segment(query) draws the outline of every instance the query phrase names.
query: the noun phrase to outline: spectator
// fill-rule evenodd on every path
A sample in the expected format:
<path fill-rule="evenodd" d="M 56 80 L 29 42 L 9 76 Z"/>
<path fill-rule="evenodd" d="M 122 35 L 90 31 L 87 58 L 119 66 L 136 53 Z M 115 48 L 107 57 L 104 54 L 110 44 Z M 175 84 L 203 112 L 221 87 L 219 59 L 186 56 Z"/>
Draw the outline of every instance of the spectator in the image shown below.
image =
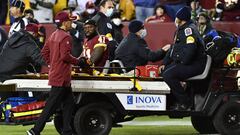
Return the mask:
<path fill-rule="evenodd" d="M 213 19 L 211 20 L 218 21 L 222 21 L 223 15 L 224 7 L 223 3 L 218 3 L 216 6 L 216 8 L 214 12 L 215 13 L 213 13 L 211 18 Z"/>
<path fill-rule="evenodd" d="M 165 6 L 166 11 L 169 16 L 170 16 L 172 20 L 175 20 L 175 16 L 178 10 L 185 6 L 186 6 L 186 0 L 160 0 L 160 4 Z"/>
<path fill-rule="evenodd" d="M 24 15 L 27 20 L 28 18 L 29 23 L 33 23 L 38 24 L 39 29 L 38 34 L 39 34 L 37 38 L 38 38 L 36 41 L 36 42 L 40 49 L 42 49 L 44 45 L 46 37 L 46 30 L 44 26 L 39 24 L 38 19 L 37 21 L 34 17 L 34 14 L 32 9 L 28 9 L 24 11 Z"/>
<path fill-rule="evenodd" d="M 34 18 L 34 14 L 32 9 L 26 9 L 24 12 L 24 16 L 27 20 L 28 19 L 29 22 L 32 23 L 39 24 L 38 20 L 37 20 Z"/>
<path fill-rule="evenodd" d="M 123 25 L 121 19 L 121 18 L 120 14 L 121 16 L 120 12 L 114 12 L 112 16 L 111 15 L 111 19 L 115 32 L 114 30 L 114 35 L 115 39 L 117 42 L 119 44 L 123 38 L 123 34 L 122 30 L 124 26 Z"/>
<path fill-rule="evenodd" d="M 153 62 L 161 60 L 165 55 L 166 51 L 169 49 L 170 45 L 164 46 L 163 48 L 156 51 L 152 51 L 149 49 L 147 44 L 145 40 L 144 39 L 147 35 L 147 31 L 144 27 L 144 24 L 140 21 L 136 20 L 132 20 L 134 21 L 131 21 L 128 27 L 130 33 L 125 37 L 117 48 L 115 52 L 115 59 L 118 60 L 122 61 L 123 65 L 128 68 L 126 70 L 126 71 L 130 71 L 134 69 L 137 66 L 147 65 L 148 61 L 152 61 Z"/>
<path fill-rule="evenodd" d="M 147 17 L 152 16 L 154 12 L 154 7 L 160 2 L 157 0 L 134 0 L 134 4 L 136 9 L 135 8 L 136 12 L 136 19 L 140 21 L 144 22 Z"/>
<path fill-rule="evenodd" d="M 94 4 L 95 0 L 70 0 L 68 1 L 68 5 L 69 7 L 73 7 L 76 9 L 72 12 L 80 14 L 85 11 L 86 5 L 88 1 L 93 2 Z"/>
<path fill-rule="evenodd" d="M 8 38 L 7 34 L 4 29 L 0 27 L 0 52 L 1 52 L 3 47 L 5 43 Z"/>
<path fill-rule="evenodd" d="M 202 12 L 200 13 L 199 14 L 197 18 L 197 27 L 199 32 L 202 38 L 203 36 L 203 39 L 206 35 L 206 34 L 210 32 L 213 28 L 211 24 L 211 21 L 208 15 L 206 14 L 208 13 Z"/>
<path fill-rule="evenodd" d="M 191 19 L 195 21 L 197 17 L 197 15 L 201 12 L 203 12 L 203 10 L 200 4 L 199 0 L 193 0 L 193 2 L 192 0 L 190 4 L 191 8 Z"/>
<path fill-rule="evenodd" d="M 23 17 L 23 12 L 25 8 L 25 6 L 24 2 L 23 2 L 20 0 L 15 0 L 11 3 L 10 12 L 11 16 L 13 16 L 15 20 L 14 22 L 11 26 L 9 32 L 8 37 L 11 37 L 15 32 L 20 31 L 20 30 L 26 28 L 24 27 L 28 24 L 28 20 L 27 19 Z"/>
<path fill-rule="evenodd" d="M 8 11 L 8 0 L 1 0 L 0 3 L 0 25 L 4 25 L 6 22 L 7 15 Z"/>
<path fill-rule="evenodd" d="M 35 24 L 28 24 L 25 30 L 23 30 L 23 29 L 19 31 L 14 33 L 7 41 L 3 48 L 2 52 L 0 54 L 0 81 L 2 82 L 7 79 L 11 78 L 11 76 L 15 74 L 26 73 L 26 69 L 29 64 L 33 62 L 38 64 L 41 65 L 45 65 L 45 63 L 41 56 L 40 50 L 37 45 L 35 41 L 38 33 L 38 26 Z"/>
<path fill-rule="evenodd" d="M 104 67 L 105 64 L 108 59 L 108 45 L 107 47 L 108 39 L 103 35 L 99 35 L 97 32 L 97 26 L 95 21 L 93 20 L 87 20 L 84 25 L 84 30 L 86 37 L 84 41 L 84 50 L 82 54 L 82 56 L 87 57 L 85 58 L 90 59 L 91 65 L 93 65 L 97 67 Z"/>
<path fill-rule="evenodd" d="M 35 19 L 39 21 L 39 23 L 53 23 L 53 7 L 56 2 L 56 0 L 31 0 L 31 7 L 34 13 L 35 17 Z"/>
<path fill-rule="evenodd" d="M 81 13 L 81 22 L 87 22 L 85 21 L 90 19 L 97 14 L 98 11 L 94 3 L 90 1 L 86 3 L 86 7 L 85 11 Z"/>
<path fill-rule="evenodd" d="M 134 0 L 120 0 L 119 6 L 119 10 L 121 13 L 121 19 L 124 21 L 129 21 L 135 18 L 135 7 L 133 1 Z"/>
<path fill-rule="evenodd" d="M 217 3 L 222 3 L 224 6 L 223 14 L 222 18 L 223 16 L 222 20 L 225 21 L 239 21 L 240 19 L 240 0 L 217 0 Z"/>
<path fill-rule="evenodd" d="M 157 22 L 155 23 L 160 22 L 168 22 L 172 21 L 170 17 L 166 14 L 164 6 L 160 5 L 159 5 L 155 7 L 154 11 L 154 15 L 149 17 L 144 21 L 149 23 L 150 22 Z"/>

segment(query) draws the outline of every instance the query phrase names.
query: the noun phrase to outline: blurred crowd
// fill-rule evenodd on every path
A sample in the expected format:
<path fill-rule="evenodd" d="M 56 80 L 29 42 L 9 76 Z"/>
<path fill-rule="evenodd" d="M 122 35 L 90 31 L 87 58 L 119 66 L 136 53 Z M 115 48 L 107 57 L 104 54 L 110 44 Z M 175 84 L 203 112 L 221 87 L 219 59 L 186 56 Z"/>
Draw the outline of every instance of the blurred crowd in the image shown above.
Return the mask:
<path fill-rule="evenodd" d="M 210 16 L 210 20 L 217 21 L 240 21 L 240 0 L 215 0 L 215 6 L 211 9 L 204 9 L 201 5 L 201 0 L 114 0 L 115 7 L 114 8 L 114 13 L 111 17 L 114 23 L 118 24 L 122 21 L 129 21 L 135 19 L 145 22 L 151 23 L 168 22 L 174 21 L 176 12 L 181 8 L 186 5 L 191 7 L 192 11 L 192 19 L 196 19 L 200 12 L 205 12 Z M 93 17 L 99 10 L 99 4 L 100 0 L 22 0 L 25 4 L 25 9 L 24 15 L 27 17 L 32 17 L 40 23 L 53 23 L 53 16 L 58 12 L 64 9 L 69 8 L 73 14 L 79 16 L 79 21 L 84 22 L 88 19 Z M 0 0 L 0 25 L 8 24 L 12 24 L 14 21 L 14 19 L 9 13 L 10 6 L 13 0 Z"/>

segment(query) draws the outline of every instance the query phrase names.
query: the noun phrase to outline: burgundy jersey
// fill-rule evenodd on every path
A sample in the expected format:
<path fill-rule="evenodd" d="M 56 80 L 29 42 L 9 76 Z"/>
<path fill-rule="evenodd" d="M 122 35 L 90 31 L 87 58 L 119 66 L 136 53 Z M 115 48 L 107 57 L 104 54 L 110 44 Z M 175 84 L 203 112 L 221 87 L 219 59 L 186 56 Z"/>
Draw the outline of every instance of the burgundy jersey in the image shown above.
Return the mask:
<path fill-rule="evenodd" d="M 102 67 L 105 65 L 106 61 L 108 58 L 108 49 L 107 45 L 108 41 L 107 37 L 103 35 L 98 35 L 88 40 L 87 37 L 84 41 L 82 56 L 83 56 L 90 59 L 93 51 L 94 49 L 95 48 L 100 47 L 104 47 L 104 53 L 100 59 L 94 63 L 95 66 Z"/>

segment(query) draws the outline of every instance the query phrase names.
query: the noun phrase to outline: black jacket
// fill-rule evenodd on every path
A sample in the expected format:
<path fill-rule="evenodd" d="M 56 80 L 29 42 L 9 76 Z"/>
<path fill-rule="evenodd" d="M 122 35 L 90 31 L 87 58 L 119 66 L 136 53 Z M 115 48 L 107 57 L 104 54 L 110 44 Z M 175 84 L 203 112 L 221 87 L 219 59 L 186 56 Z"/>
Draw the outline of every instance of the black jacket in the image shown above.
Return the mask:
<path fill-rule="evenodd" d="M 160 49 L 156 51 L 151 51 L 148 47 L 146 41 L 135 34 L 133 33 L 129 33 L 122 41 L 115 51 L 115 59 L 120 60 L 122 61 L 124 66 L 126 67 L 130 67 L 127 71 L 134 69 L 134 67 L 139 66 L 145 65 L 150 61 L 154 62 L 160 60 L 164 57 L 165 53 L 162 49 Z"/>
<path fill-rule="evenodd" d="M 114 30 L 113 25 L 110 19 L 111 18 L 109 18 L 101 12 L 98 12 L 92 19 L 96 22 L 97 26 L 98 32 L 100 35 L 106 35 L 110 33 L 114 39 Z"/>
<path fill-rule="evenodd" d="M 169 50 L 163 62 L 164 65 L 167 65 L 173 62 L 177 64 L 177 63 L 181 63 L 182 64 L 187 65 L 191 64 L 196 61 L 200 63 L 201 62 L 205 63 L 205 55 L 204 44 L 203 40 L 198 31 L 194 23 L 190 22 L 189 22 L 179 27 L 176 32 L 174 38 L 174 43 L 170 49 Z"/>
<path fill-rule="evenodd" d="M 7 34 L 4 29 L 3 30 L 0 26 L 0 53 L 5 43 L 8 38 Z"/>
<path fill-rule="evenodd" d="M 14 33 L 5 44 L 1 53 L 0 54 L 0 81 L 2 82 L 7 79 L 12 77 L 11 76 L 11 75 L 23 73 L 26 73 L 26 69 L 30 62 L 31 63 L 37 63 L 41 65 L 45 65 L 45 63 L 43 59 L 42 58 L 39 47 L 37 45 L 33 39 L 33 37 L 27 32 L 23 30 L 20 31 L 15 33 Z"/>

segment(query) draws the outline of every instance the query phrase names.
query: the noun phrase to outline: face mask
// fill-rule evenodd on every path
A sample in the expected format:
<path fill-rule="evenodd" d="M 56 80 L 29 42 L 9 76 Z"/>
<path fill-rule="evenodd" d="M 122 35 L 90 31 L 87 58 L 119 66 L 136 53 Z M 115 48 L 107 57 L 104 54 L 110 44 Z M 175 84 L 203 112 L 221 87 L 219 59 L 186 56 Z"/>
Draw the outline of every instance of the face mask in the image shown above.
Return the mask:
<path fill-rule="evenodd" d="M 218 13 L 222 13 L 224 11 L 222 9 L 216 8 L 216 12 Z"/>
<path fill-rule="evenodd" d="M 108 18 L 109 17 L 111 16 L 113 12 L 113 8 L 110 8 L 109 10 L 108 8 L 105 14 Z"/>
<path fill-rule="evenodd" d="M 95 9 L 87 9 L 87 11 L 86 9 L 87 13 L 92 14 L 95 12 Z"/>
<path fill-rule="evenodd" d="M 143 29 L 140 34 L 140 37 L 143 38 L 147 36 L 147 30 L 145 29 Z"/>
<path fill-rule="evenodd" d="M 113 23 L 118 26 L 121 24 L 121 19 L 117 18 L 113 18 L 115 19 L 112 19 Z"/>

